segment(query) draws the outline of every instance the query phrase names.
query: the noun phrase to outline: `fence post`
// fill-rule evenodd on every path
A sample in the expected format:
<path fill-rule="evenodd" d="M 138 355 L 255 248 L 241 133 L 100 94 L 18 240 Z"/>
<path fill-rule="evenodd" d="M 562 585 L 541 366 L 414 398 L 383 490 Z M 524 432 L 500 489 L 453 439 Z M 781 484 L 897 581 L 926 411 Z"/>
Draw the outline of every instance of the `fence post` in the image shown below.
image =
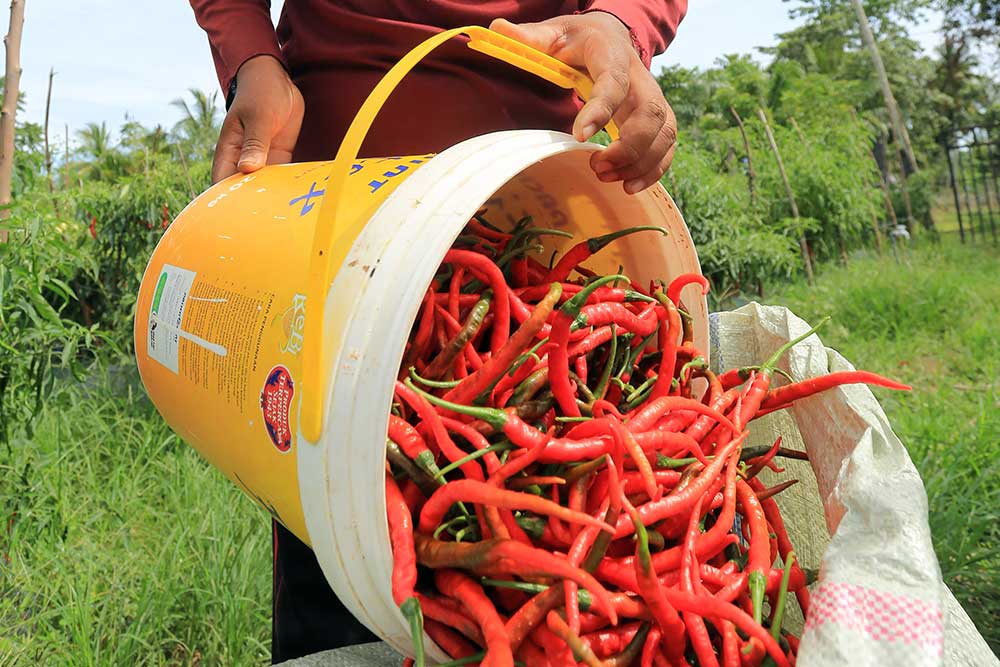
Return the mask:
<path fill-rule="evenodd" d="M 944 145 L 946 153 L 954 202 L 956 210 L 961 242 L 965 244 L 965 233 L 962 218 L 961 206 L 959 198 L 958 190 L 951 152 L 952 148 L 946 141 Z"/>
<path fill-rule="evenodd" d="M 972 129 L 973 142 L 972 146 L 973 168 L 974 175 L 978 175 L 977 180 L 981 180 L 985 191 L 987 210 L 989 217 L 991 234 L 993 239 L 994 245 L 998 243 L 996 226 L 989 185 L 989 181 L 979 167 L 981 162 L 982 154 L 976 128 Z"/>
<path fill-rule="evenodd" d="M 756 208 L 756 203 L 755 183 L 756 175 L 753 166 L 750 146 L 743 121 L 741 117 L 734 107 L 730 105 L 729 110 L 736 121 L 742 138 L 747 158 L 747 171 L 748 185 L 751 207 Z"/>
<path fill-rule="evenodd" d="M 976 241 L 975 223 L 973 219 L 973 213 L 970 201 L 967 180 L 965 177 L 965 170 L 962 157 L 962 151 L 960 146 L 956 146 L 956 152 L 958 167 L 958 172 L 961 183 L 965 201 L 965 205 L 968 215 L 970 233 L 972 242 Z"/>

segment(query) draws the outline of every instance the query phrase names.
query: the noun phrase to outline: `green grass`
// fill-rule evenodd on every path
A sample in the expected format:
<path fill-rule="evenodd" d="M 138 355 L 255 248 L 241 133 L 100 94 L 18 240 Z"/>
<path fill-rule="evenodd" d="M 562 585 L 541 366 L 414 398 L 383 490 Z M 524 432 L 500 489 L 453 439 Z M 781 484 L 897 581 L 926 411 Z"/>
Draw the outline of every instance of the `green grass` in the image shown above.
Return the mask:
<path fill-rule="evenodd" d="M 959 246 L 956 235 L 947 235 L 939 246 L 928 244 L 901 254 L 901 263 L 868 255 L 855 258 L 847 268 L 825 266 L 814 289 L 799 285 L 776 292 L 766 301 L 787 306 L 809 322 L 828 314 L 834 318 L 822 334 L 825 344 L 837 349 L 858 367 L 892 376 L 915 387 L 912 393 L 881 392 L 883 406 L 924 479 L 929 501 L 931 530 L 944 578 L 995 652 L 1000 652 L 1000 333 L 1000 253 L 990 245 Z"/>
<path fill-rule="evenodd" d="M 270 547 L 267 517 L 167 429 L 145 400 L 101 390 L 83 398 L 77 390 L 52 401 L 31 437 L 22 436 L 0 451 L 0 665 L 265 665 L 270 628 Z M 962 248 L 949 236 L 941 246 L 926 245 L 903 254 L 904 263 L 868 256 L 853 257 L 849 268 L 823 267 L 814 290 L 792 285 L 765 300 L 786 305 L 808 320 L 833 315 L 822 338 L 859 366 L 896 377 L 917 387 L 911 394 L 881 393 L 886 411 L 925 479 L 931 510 L 930 520 L 944 577 L 996 651 L 1000 644 L 1000 463 L 1000 279 L 1000 254 L 986 246 Z"/>
<path fill-rule="evenodd" d="M 96 393 L 86 400 L 65 396 L 40 418 L 34 437 L 17 440 L 0 455 L 0 665 L 249 665 L 265 663 L 269 656 L 270 612 L 270 537 L 267 517 L 167 429 L 148 403 L 128 396 L 108 398 Z"/>

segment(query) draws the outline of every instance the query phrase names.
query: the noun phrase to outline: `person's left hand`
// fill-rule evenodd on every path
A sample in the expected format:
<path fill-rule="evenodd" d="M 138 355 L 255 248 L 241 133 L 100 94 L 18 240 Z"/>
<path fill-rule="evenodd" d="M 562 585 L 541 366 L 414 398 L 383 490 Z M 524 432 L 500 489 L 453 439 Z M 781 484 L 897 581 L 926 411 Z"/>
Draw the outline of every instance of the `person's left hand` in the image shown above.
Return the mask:
<path fill-rule="evenodd" d="M 572 66 L 585 68 L 594 81 L 592 96 L 578 113 L 572 132 L 579 141 L 587 141 L 613 118 L 620 130 L 620 137 L 605 150 L 593 154 L 591 164 L 601 181 L 624 181 L 624 191 L 634 194 L 657 182 L 669 167 L 672 160 L 677 133 L 676 119 L 657 82 L 641 61 L 625 25 L 610 13 L 595 11 L 583 14 L 558 17 L 535 23 L 517 24 L 501 19 L 491 22 L 491 29 L 536 48 Z"/>

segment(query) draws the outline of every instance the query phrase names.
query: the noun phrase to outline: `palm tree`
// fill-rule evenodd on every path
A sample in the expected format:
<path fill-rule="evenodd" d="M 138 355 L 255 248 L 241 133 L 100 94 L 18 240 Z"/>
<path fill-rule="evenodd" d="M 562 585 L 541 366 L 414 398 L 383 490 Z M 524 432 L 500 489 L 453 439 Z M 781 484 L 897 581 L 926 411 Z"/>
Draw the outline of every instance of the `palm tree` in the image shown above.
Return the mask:
<path fill-rule="evenodd" d="M 80 142 L 77 152 L 86 160 L 81 171 L 85 177 L 100 180 L 111 178 L 119 174 L 123 165 L 121 156 L 112 142 L 111 135 L 104 122 L 98 124 L 90 121 L 83 129 L 77 131 L 77 136 Z"/>
<path fill-rule="evenodd" d="M 173 127 L 173 132 L 184 145 L 186 150 L 196 159 L 206 159 L 212 156 L 221 125 L 220 114 L 217 105 L 217 92 L 208 93 L 194 88 L 188 90 L 193 99 L 190 104 L 183 97 L 172 100 L 171 105 L 183 111 L 183 118 Z"/>

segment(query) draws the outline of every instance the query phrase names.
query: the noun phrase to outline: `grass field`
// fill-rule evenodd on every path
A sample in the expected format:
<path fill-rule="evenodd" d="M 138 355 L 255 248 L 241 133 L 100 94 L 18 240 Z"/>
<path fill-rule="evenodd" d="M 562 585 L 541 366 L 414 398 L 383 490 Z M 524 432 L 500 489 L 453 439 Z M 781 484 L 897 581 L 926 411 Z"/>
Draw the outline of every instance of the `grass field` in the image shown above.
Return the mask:
<path fill-rule="evenodd" d="M 812 290 L 800 284 L 771 295 L 767 302 L 785 305 L 809 322 L 831 314 L 832 320 L 821 333 L 824 343 L 838 350 L 858 367 L 891 376 L 915 387 L 913 393 L 882 393 L 884 409 L 923 477 L 929 500 L 931 529 L 944 578 L 996 652 L 1000 652 L 1000 403 L 1000 254 L 991 245 L 959 246 L 956 235 L 945 234 L 942 243 L 900 253 L 900 261 L 870 256 L 854 259 L 847 268 L 825 266 Z"/>
<path fill-rule="evenodd" d="M 172 434 L 140 395 L 72 390 L 55 399 L 37 423 L 33 436 L 22 435 L 0 452 L 0 665 L 263 665 L 269 656 L 270 542 L 267 517 Z M 831 266 L 822 269 L 815 289 L 798 286 L 775 292 L 766 302 L 786 305 L 808 320 L 833 315 L 822 337 L 860 367 L 894 376 L 917 387 L 911 395 L 893 394 L 883 401 L 888 415 L 924 477 L 930 501 L 932 530 L 945 578 L 995 649 L 1000 646 L 1000 388 L 1000 254 L 988 247 L 960 247 L 950 236 L 941 244 L 904 252 L 899 264 L 891 258 L 855 257 L 847 269 Z"/>

